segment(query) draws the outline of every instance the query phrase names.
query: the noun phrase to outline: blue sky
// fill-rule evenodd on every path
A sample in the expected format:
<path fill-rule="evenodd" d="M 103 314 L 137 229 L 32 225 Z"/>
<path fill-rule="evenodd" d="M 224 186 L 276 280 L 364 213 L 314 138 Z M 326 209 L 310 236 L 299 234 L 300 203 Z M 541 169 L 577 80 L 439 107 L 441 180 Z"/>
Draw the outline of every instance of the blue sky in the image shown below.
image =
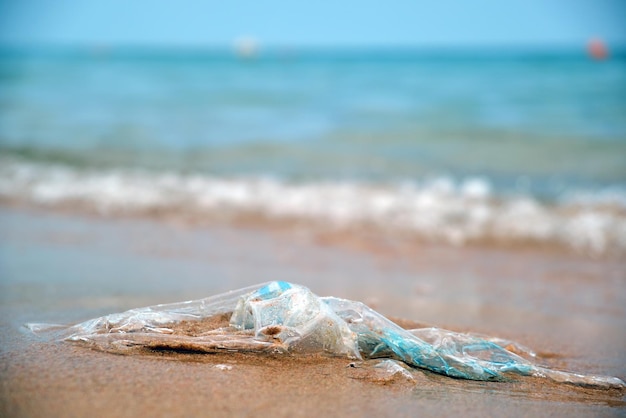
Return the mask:
<path fill-rule="evenodd" d="M 264 46 L 534 46 L 581 46 L 592 36 L 601 37 L 611 44 L 626 46 L 626 0 L 519 0 L 499 1 L 477 0 L 440 0 L 422 1 L 394 0 L 380 1 L 356 0 L 301 2 L 281 0 L 250 1 L 134 0 L 0 0 L 0 44 L 148 45 L 157 46 L 228 46 L 238 37 L 246 35 L 256 38 Z"/>

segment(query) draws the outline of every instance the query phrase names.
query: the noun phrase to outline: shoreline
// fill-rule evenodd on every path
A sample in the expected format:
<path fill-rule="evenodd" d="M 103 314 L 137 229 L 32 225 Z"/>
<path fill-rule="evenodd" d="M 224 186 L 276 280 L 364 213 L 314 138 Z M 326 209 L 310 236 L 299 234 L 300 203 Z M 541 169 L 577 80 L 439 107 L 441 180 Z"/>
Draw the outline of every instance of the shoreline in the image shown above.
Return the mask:
<path fill-rule="evenodd" d="M 510 339 L 538 351 L 547 365 L 567 370 L 626 377 L 624 352 L 626 320 L 625 263 L 622 259 L 584 259 L 571 254 L 483 247 L 460 248 L 432 245 L 413 247 L 350 244 L 349 236 L 327 240 L 278 229 L 241 225 L 192 225 L 133 218 L 105 218 L 37 209 L 11 208 L 0 205 L 1 252 L 4 278 L 0 283 L 3 342 L 0 346 L 1 381 L 0 414 L 15 416 L 84 416 L 96 413 L 103 416 L 158 415 L 244 415 L 266 413 L 282 416 L 309 416 L 320 411 L 331 416 L 383 415 L 413 416 L 417 410 L 427 416 L 454 415 L 482 416 L 515 411 L 519 416 L 552 414 L 577 416 L 621 414 L 626 408 L 626 394 L 581 390 L 532 382 L 491 383 L 462 381 L 420 372 L 417 382 L 381 381 L 342 358 L 288 358 L 210 355 L 117 356 L 67 344 L 38 340 L 19 327 L 26 322 L 74 323 L 105 314 L 153 304 L 195 299 L 269 280 L 285 280 L 306 285 L 319 295 L 331 295 L 365 302 L 384 314 L 460 331 L 470 331 Z M 232 365 L 230 370 L 213 367 L 220 364 Z"/>
<path fill-rule="evenodd" d="M 363 252 L 375 257 L 390 255 L 394 257 L 407 257 L 424 248 L 428 248 L 494 252 L 500 251 L 504 253 L 517 252 L 530 254 L 603 261 L 621 261 L 624 255 L 619 252 L 608 251 L 600 253 L 569 247 L 558 243 L 527 240 L 516 240 L 512 241 L 483 238 L 455 244 L 437 239 L 431 239 L 397 229 L 387 229 L 364 222 L 346 226 L 334 225 L 323 220 L 310 220 L 293 217 L 272 217 L 257 211 L 239 212 L 219 211 L 204 213 L 190 213 L 182 214 L 173 210 L 151 210 L 135 212 L 103 212 L 89 205 L 78 202 L 69 202 L 57 204 L 39 204 L 23 200 L 10 199 L 0 196 L 0 209 L 12 210 L 35 214 L 56 214 L 61 216 L 83 218 L 97 221 L 154 223 L 183 230 L 198 228 L 223 228 L 247 230 L 274 235 L 278 234 L 294 240 L 313 242 L 323 247 L 334 247 Z"/>
<path fill-rule="evenodd" d="M 540 250 L 571 252 L 580 256 L 620 258 L 626 253 L 624 190 L 618 184 L 596 189 L 564 189 L 549 196 L 516 189 L 497 191 L 489 178 L 478 177 L 456 178 L 444 175 L 412 181 L 391 180 L 380 184 L 356 180 L 315 180 L 296 182 L 261 176 L 221 177 L 203 173 L 154 172 L 128 169 L 91 170 L 59 164 L 49 164 L 7 159 L 0 173 L 0 205 L 41 208 L 47 210 L 119 218 L 141 218 L 163 220 L 194 226 L 215 224 L 250 225 L 273 229 L 297 229 L 312 234 L 343 234 L 364 239 L 406 241 L 406 245 L 439 245 L 518 248 L 536 247 Z"/>

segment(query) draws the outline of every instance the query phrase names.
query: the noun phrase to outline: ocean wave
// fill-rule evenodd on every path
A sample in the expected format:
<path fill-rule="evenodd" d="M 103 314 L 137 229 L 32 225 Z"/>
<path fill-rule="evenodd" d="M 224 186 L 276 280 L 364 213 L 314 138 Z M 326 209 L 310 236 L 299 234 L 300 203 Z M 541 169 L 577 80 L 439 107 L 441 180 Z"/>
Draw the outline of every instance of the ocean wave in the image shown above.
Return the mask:
<path fill-rule="evenodd" d="M 556 201 L 547 203 L 528 195 L 498 196 L 487 179 L 474 177 L 458 180 L 442 177 L 415 182 L 394 183 L 386 185 L 328 181 L 292 183 L 266 177 L 224 178 L 206 175 L 124 169 L 80 169 L 68 166 L 2 158 L 0 162 L 0 197 L 5 200 L 22 201 L 44 206 L 68 205 L 95 210 L 105 215 L 165 213 L 182 217 L 232 217 L 253 213 L 274 221 L 297 220 L 332 228 L 349 228 L 358 226 L 414 236 L 419 239 L 460 245 L 481 242 L 520 244 L 552 244 L 596 255 L 626 253 L 626 190 L 617 187 L 596 191 L 571 191 Z"/>

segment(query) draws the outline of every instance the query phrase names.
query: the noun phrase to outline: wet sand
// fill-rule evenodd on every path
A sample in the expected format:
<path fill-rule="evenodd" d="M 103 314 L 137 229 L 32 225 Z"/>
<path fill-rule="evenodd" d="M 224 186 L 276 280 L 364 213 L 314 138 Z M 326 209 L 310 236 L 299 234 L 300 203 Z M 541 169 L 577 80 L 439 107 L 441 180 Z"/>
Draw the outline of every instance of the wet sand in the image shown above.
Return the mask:
<path fill-rule="evenodd" d="M 320 237 L 308 231 L 221 225 L 202 226 L 150 220 L 108 219 L 3 207 L 0 211 L 0 332 L 0 416 L 241 416 L 267 414 L 282 416 L 435 416 L 536 415 L 611 416 L 626 414 L 625 393 L 584 389 L 529 379 L 505 383 L 465 382 L 424 372 L 415 373 L 416 381 L 382 377 L 371 370 L 369 362 L 355 364 L 344 358 L 241 355 L 237 354 L 185 354 L 160 351 L 130 356 L 113 355 L 70 344 L 39 339 L 20 326 L 27 322 L 73 323 L 129 308 L 198 298 L 270 280 L 285 280 L 309 286 L 315 293 L 362 300 L 384 314 L 463 331 L 472 331 L 514 340 L 538 351 L 544 365 L 576 371 L 626 377 L 626 261 L 615 259 L 592 259 L 570 254 L 529 249 L 463 248 L 352 239 L 347 236 Z"/>

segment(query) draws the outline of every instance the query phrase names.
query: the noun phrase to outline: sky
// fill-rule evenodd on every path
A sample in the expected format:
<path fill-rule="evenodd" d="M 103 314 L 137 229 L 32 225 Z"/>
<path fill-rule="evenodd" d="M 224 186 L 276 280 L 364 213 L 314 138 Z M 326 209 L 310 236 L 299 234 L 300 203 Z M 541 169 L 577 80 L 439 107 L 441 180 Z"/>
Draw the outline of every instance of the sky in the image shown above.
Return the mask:
<path fill-rule="evenodd" d="M 582 46 L 592 37 L 601 37 L 611 45 L 626 46 L 626 0 L 430 0 L 389 0 L 385 1 L 355 0 L 304 2 L 281 0 L 248 1 L 174 0 L 0 0 L 0 45 L 70 45 L 218 47 L 232 45 L 235 39 L 246 36 L 256 39 L 261 46 L 299 47 L 436 46 L 465 47 L 484 46 Z"/>

